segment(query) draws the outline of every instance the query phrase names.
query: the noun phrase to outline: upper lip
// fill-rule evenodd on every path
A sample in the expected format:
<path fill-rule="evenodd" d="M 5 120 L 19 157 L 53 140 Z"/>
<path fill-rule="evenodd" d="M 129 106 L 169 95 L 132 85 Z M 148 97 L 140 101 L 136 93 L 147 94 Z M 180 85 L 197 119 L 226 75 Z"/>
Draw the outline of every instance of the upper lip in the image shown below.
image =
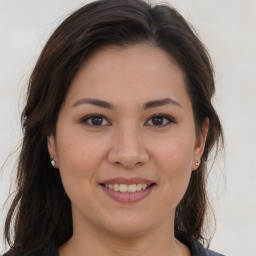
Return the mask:
<path fill-rule="evenodd" d="M 135 184 L 145 184 L 150 185 L 154 183 L 154 182 L 148 179 L 147 179 L 140 177 L 133 177 L 129 178 L 123 177 L 117 177 L 109 179 L 108 179 L 101 182 L 99 183 L 104 184 L 128 184 L 126 185 Z"/>

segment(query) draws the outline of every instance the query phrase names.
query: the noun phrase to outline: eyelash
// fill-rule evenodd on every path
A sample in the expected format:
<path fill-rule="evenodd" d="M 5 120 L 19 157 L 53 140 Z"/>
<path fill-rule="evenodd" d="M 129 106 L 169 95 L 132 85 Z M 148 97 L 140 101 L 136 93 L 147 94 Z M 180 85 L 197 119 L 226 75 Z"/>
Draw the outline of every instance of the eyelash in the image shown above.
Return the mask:
<path fill-rule="evenodd" d="M 87 116 L 86 115 L 83 119 L 82 117 L 81 123 L 85 124 L 89 126 L 96 127 L 94 128 L 99 128 L 103 126 L 109 126 L 109 124 L 105 125 L 101 125 L 97 126 L 98 125 L 88 124 L 89 119 L 90 120 L 92 120 L 92 118 L 101 118 L 105 120 L 107 120 L 108 123 L 110 123 L 106 117 L 100 114 L 92 114 Z"/>
<path fill-rule="evenodd" d="M 153 118 L 160 118 L 168 121 L 167 122 L 167 123 L 160 125 L 153 125 L 153 124 L 150 126 L 160 127 L 164 127 L 176 122 L 171 116 L 164 114 L 162 114 L 158 113 L 160 114 L 155 114 L 150 117 L 147 122 L 149 122 L 151 120 L 152 122 Z"/>
<path fill-rule="evenodd" d="M 100 128 L 104 126 L 110 126 L 111 124 L 110 122 L 104 115 L 100 114 L 91 114 L 87 116 L 86 115 L 83 119 L 82 117 L 81 123 L 86 124 L 84 125 L 90 126 L 96 128 Z M 153 122 L 151 121 L 155 118 L 159 118 L 163 119 L 163 123 L 165 124 L 157 125 L 152 124 L 150 125 L 146 125 L 149 126 L 159 127 L 159 128 L 167 126 L 173 123 L 176 123 L 175 118 L 174 120 L 171 116 L 164 114 L 162 114 L 158 113 L 160 114 L 155 114 L 150 117 L 146 123 L 150 122 L 149 121 Z M 108 124 L 95 125 L 91 122 L 93 118 L 99 118 L 103 119 L 103 123 L 106 122 L 108 122 Z"/>

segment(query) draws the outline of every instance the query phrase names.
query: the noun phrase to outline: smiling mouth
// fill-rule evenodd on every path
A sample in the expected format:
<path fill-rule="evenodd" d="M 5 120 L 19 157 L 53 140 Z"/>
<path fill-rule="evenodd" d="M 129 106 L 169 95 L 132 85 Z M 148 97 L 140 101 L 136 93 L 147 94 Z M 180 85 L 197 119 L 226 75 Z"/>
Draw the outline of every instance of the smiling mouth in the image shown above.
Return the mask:
<path fill-rule="evenodd" d="M 157 184 L 154 183 L 150 184 L 143 183 L 135 184 L 116 184 L 118 183 L 112 184 L 108 184 L 100 183 L 100 185 L 110 190 L 117 191 L 115 192 L 128 193 L 133 193 L 142 191 L 147 189 Z"/>

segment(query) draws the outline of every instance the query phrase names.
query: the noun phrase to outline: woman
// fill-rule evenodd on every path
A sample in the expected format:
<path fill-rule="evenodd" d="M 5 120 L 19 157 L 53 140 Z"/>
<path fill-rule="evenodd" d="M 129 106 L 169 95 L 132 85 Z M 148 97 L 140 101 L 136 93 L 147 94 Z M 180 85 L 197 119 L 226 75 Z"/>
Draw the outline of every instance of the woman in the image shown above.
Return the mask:
<path fill-rule="evenodd" d="M 86 5 L 72 14 L 57 28 L 42 51 L 29 82 L 27 103 L 22 114 L 24 136 L 18 169 L 18 190 L 7 217 L 5 229 L 5 236 L 12 249 L 5 255 L 143 255 L 180 256 L 221 255 L 204 248 L 200 242 L 207 242 L 204 229 L 207 203 L 206 184 L 206 162 L 211 149 L 223 138 L 221 124 L 211 102 L 214 91 L 213 71 L 209 57 L 201 42 L 178 12 L 167 6 L 152 6 L 140 0 L 101 0 Z M 14 221 L 14 236 L 11 238 L 11 225 Z"/>

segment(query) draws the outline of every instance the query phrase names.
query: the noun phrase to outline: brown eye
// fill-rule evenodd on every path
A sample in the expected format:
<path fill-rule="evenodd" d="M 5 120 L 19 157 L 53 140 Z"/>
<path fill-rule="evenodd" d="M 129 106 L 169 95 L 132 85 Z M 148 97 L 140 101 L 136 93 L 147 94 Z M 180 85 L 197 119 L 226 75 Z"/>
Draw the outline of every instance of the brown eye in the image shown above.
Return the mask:
<path fill-rule="evenodd" d="M 82 123 L 89 126 L 96 127 L 109 126 L 110 124 L 110 123 L 104 116 L 100 115 L 91 115 L 87 116 L 81 120 L 81 124 Z"/>
<path fill-rule="evenodd" d="M 93 125 L 97 126 L 102 125 L 103 121 L 103 118 L 101 117 L 92 117 L 91 120 L 92 125 Z"/>
<path fill-rule="evenodd" d="M 173 123 L 176 123 L 174 119 L 170 116 L 165 114 L 157 114 L 153 116 L 146 122 L 147 127 L 148 126 L 155 126 L 164 127 Z"/>
<path fill-rule="evenodd" d="M 161 117 L 156 117 L 152 118 L 152 121 L 153 125 L 162 125 L 163 123 L 163 118 Z"/>

